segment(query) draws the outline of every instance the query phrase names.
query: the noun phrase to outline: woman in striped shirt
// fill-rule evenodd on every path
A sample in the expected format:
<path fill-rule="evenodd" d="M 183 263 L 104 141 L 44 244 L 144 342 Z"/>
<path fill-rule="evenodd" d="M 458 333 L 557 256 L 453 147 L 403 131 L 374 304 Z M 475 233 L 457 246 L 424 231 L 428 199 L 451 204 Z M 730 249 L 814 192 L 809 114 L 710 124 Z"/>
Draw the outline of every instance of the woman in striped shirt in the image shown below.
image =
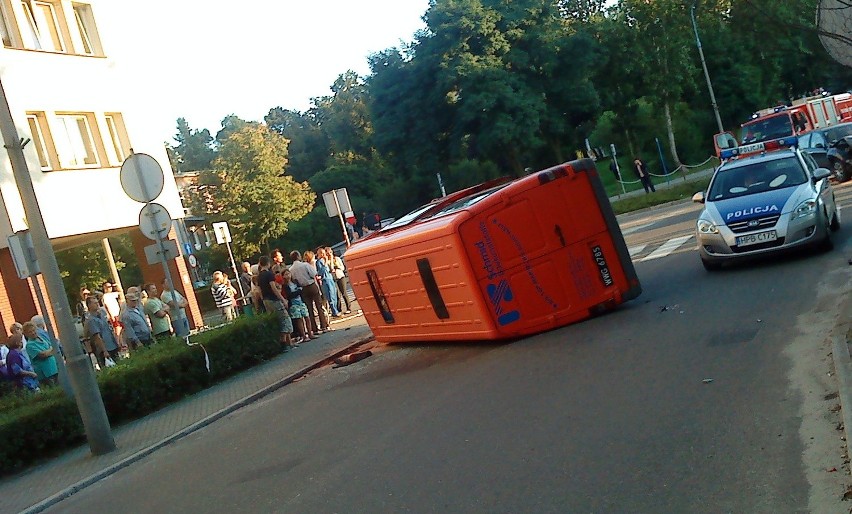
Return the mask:
<path fill-rule="evenodd" d="M 215 303 L 227 322 L 233 321 L 236 317 L 235 308 L 235 291 L 233 287 L 225 274 L 220 271 L 216 271 L 213 275 L 213 283 L 211 290 Z"/>

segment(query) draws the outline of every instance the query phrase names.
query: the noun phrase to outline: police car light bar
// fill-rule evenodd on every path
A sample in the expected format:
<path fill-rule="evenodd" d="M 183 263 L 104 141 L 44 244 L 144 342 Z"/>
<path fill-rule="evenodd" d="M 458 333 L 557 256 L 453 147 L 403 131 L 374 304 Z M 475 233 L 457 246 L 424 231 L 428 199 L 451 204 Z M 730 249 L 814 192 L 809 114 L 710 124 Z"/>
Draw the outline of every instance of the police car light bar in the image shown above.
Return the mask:
<path fill-rule="evenodd" d="M 774 151 L 789 148 L 796 148 L 799 139 L 795 136 L 790 136 L 779 139 L 740 146 L 736 148 L 722 150 L 719 157 L 723 160 L 755 154 L 768 151 Z"/>

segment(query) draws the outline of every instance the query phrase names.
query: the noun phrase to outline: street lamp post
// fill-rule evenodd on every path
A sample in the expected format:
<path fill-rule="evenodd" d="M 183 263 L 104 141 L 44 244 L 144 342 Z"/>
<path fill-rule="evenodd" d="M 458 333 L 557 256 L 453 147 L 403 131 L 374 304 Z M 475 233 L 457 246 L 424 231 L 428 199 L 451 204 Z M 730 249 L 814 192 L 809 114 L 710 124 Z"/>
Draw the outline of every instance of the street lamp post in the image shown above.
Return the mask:
<path fill-rule="evenodd" d="M 719 133 L 725 132 L 721 120 L 717 103 L 708 70 L 705 60 L 703 51 L 698 32 L 694 14 L 695 8 L 695 3 L 693 3 L 690 10 L 692 24 L 693 26 L 696 39 L 696 42 L 708 89 Z"/>

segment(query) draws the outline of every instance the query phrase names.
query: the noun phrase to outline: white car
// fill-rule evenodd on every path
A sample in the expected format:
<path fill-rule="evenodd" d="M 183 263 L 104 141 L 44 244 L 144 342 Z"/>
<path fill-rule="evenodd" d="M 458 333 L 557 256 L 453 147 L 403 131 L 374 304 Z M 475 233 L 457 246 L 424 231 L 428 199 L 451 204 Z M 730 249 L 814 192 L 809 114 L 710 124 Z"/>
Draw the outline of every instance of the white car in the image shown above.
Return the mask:
<path fill-rule="evenodd" d="M 724 262 L 806 246 L 814 246 L 829 250 L 832 246 L 831 232 L 840 229 L 840 219 L 830 181 L 831 171 L 818 166 L 811 156 L 797 149 L 794 138 L 790 141 L 782 140 L 741 147 L 721 157 L 728 159 L 715 171 L 706 194 L 701 192 L 693 196 L 693 201 L 705 204 L 696 225 L 696 233 L 701 261 L 707 270 L 718 270 Z M 773 147 L 781 149 L 769 151 Z"/>

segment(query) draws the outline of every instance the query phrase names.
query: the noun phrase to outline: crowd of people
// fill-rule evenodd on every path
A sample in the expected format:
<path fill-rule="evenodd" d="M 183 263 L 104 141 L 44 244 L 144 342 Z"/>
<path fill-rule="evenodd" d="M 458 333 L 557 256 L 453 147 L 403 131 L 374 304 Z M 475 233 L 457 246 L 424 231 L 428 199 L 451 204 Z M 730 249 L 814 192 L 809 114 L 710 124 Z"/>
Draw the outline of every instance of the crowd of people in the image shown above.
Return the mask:
<path fill-rule="evenodd" d="M 153 344 L 159 339 L 172 336 L 185 337 L 190 331 L 185 309 L 187 305 L 187 299 L 171 287 L 169 280 L 162 280 L 162 291 L 153 283 L 129 287 L 124 295 L 109 281 L 103 283 L 102 290 L 91 291 L 85 286 L 80 289 L 76 310 L 80 342 L 89 355 L 96 370 L 112 366 L 119 360 L 130 356 L 130 352 Z M 56 384 L 58 375 L 57 358 L 63 358 L 62 345 L 48 332 L 43 316 L 37 315 L 24 324 L 14 322 L 9 328 L 10 337 L 5 344 L 0 343 L 0 377 L 12 382 L 16 388 L 23 391 L 38 392 L 44 387 Z"/>
<path fill-rule="evenodd" d="M 281 343 L 285 352 L 330 330 L 330 320 L 351 313 L 352 305 L 347 293 L 349 286 L 343 261 L 328 247 L 319 247 L 316 251 L 290 252 L 290 265 L 285 263 L 284 253 L 277 249 L 254 265 L 244 261 L 239 284 L 245 296 L 241 298 L 226 274 L 220 271 L 213 273 L 211 292 L 217 308 L 227 322 L 235 319 L 239 305 L 251 305 L 254 311 L 275 313 L 278 318 Z M 129 287 L 123 295 L 116 285 L 109 281 L 102 283 L 102 289 L 92 292 L 86 285 L 80 288 L 77 306 L 78 335 L 96 370 L 112 366 L 135 351 L 172 336 L 184 338 L 191 333 L 186 310 L 188 300 L 165 279 L 159 285 L 152 283 Z M 0 378 L 10 381 L 20 391 L 39 392 L 43 387 L 57 384 L 58 372 L 57 358 L 64 358 L 61 344 L 48 332 L 43 316 L 37 315 L 25 323 L 14 322 L 9 328 L 10 336 L 5 344 L 0 343 Z"/>
<path fill-rule="evenodd" d="M 341 317 L 352 312 L 352 305 L 347 293 L 349 286 L 345 266 L 341 258 L 335 254 L 330 247 L 320 247 L 313 251 L 309 250 L 304 252 L 294 251 L 289 254 L 290 264 L 286 264 L 283 252 L 277 248 L 268 256 L 261 256 L 257 264 L 242 263 L 243 271 L 239 279 L 244 291 L 248 291 L 246 301 L 257 312 L 275 313 L 279 321 L 280 339 L 285 351 L 297 347 L 303 342 L 314 339 L 331 330 L 330 319 Z"/>

